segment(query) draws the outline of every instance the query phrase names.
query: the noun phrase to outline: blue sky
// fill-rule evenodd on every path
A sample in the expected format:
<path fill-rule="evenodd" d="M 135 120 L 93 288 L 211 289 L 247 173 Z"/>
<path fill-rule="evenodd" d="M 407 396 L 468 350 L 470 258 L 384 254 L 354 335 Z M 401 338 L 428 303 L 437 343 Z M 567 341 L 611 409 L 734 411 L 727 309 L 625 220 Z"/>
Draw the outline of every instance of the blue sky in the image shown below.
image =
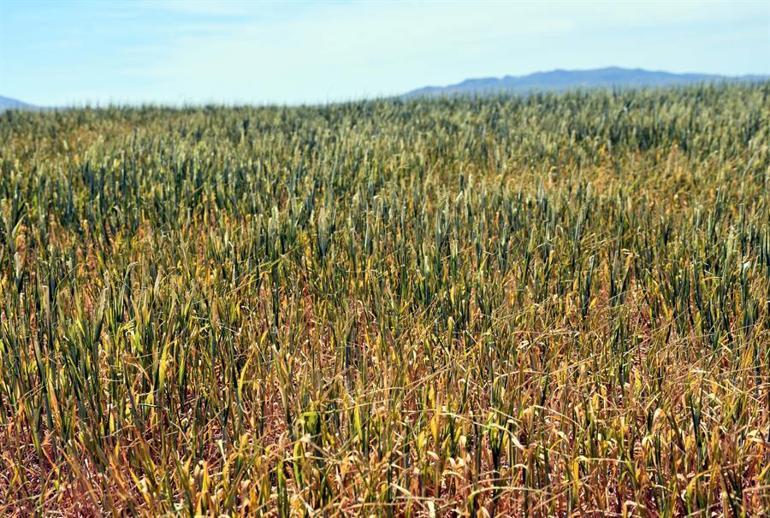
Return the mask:
<path fill-rule="evenodd" d="M 590 68 L 613 65 L 680 72 L 688 71 L 727 74 L 770 74 L 770 4 L 769 0 L 624 2 L 590 1 L 553 2 L 451 1 L 396 1 L 274 2 L 251 0 L 225 0 L 218 2 L 170 0 L 0 0 L 0 94 L 42 105 L 129 103 L 293 103 L 338 101 L 400 93 L 422 86 L 454 83 L 470 77 L 516 75 L 557 68 Z"/>

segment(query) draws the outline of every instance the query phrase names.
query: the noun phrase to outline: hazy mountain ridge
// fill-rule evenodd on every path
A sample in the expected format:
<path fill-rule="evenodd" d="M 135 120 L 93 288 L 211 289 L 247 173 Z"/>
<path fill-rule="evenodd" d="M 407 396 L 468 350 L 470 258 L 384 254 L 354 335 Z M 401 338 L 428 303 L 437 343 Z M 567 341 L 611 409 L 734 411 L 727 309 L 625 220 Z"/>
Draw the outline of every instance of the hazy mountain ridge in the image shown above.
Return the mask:
<path fill-rule="evenodd" d="M 33 105 L 19 100 L 7 97 L 0 96 L 0 111 L 8 110 L 12 109 L 25 110 L 36 110 L 40 108 Z"/>
<path fill-rule="evenodd" d="M 407 92 L 404 97 L 420 97 L 462 95 L 482 95 L 506 93 L 557 92 L 576 89 L 611 88 L 634 88 L 657 87 L 728 81 L 756 81 L 767 80 L 769 76 L 749 75 L 736 77 L 710 74 L 690 73 L 675 73 L 615 67 L 585 70 L 569 70 L 559 69 L 520 76 L 511 76 L 468 79 L 458 83 L 445 86 L 428 86 Z"/>
<path fill-rule="evenodd" d="M 645 88 L 689 85 L 703 83 L 736 82 L 753 82 L 770 80 L 769 75 L 753 75 L 731 76 L 697 73 L 674 73 L 662 71 L 652 71 L 638 68 L 606 67 L 597 69 L 575 70 L 556 69 L 519 76 L 508 75 L 501 77 L 469 78 L 458 83 L 442 86 L 426 86 L 402 94 L 400 98 L 437 97 L 463 95 L 471 96 L 505 94 L 526 94 L 536 92 L 562 92 L 570 90 L 608 88 Z M 54 109 L 35 105 L 0 95 L 0 112 L 11 110 L 42 111 Z"/>

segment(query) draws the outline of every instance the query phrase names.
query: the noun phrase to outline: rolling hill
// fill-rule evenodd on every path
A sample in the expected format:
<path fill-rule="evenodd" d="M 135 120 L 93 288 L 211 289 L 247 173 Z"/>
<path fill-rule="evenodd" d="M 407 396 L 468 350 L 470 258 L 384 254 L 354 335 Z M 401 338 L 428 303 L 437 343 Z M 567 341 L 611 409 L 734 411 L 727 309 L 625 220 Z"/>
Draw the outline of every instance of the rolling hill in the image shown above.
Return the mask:
<path fill-rule="evenodd" d="M 0 96 L 0 111 L 11 109 L 28 110 L 34 110 L 39 109 L 38 107 L 12 98 Z"/>
<path fill-rule="evenodd" d="M 506 93 L 523 94 L 534 92 L 556 92 L 577 89 L 618 88 L 635 88 L 658 87 L 727 81 L 756 81 L 768 78 L 764 76 L 745 76 L 735 77 L 695 73 L 685 73 L 681 74 L 659 71 L 650 71 L 642 69 L 631 69 L 616 67 L 608 67 L 588 70 L 564 70 L 560 69 L 520 76 L 511 76 L 468 79 L 456 84 L 444 86 L 429 86 L 417 89 L 404 94 L 406 98 L 431 96 L 472 95 L 482 95 Z"/>

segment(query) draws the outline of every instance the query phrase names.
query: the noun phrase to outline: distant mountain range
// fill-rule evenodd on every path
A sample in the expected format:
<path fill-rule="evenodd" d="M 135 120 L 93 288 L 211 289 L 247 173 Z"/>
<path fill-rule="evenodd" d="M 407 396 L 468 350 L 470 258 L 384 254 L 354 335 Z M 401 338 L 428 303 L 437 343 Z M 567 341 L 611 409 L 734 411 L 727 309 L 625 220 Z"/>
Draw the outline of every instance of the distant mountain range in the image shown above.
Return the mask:
<path fill-rule="evenodd" d="M 405 93 L 400 97 L 405 98 L 436 97 L 462 95 L 526 94 L 536 92 L 560 92 L 579 89 L 626 88 L 641 88 L 660 87 L 706 83 L 764 81 L 770 80 L 770 76 L 760 75 L 729 76 L 695 73 L 675 73 L 616 67 L 608 67 L 588 70 L 566 70 L 560 69 L 519 76 L 511 76 L 468 79 L 458 83 L 445 86 L 428 86 Z M 46 110 L 47 108 L 36 106 L 16 99 L 0 96 L 0 112 L 11 109 L 26 110 Z"/>
<path fill-rule="evenodd" d="M 564 70 L 560 69 L 520 76 L 505 76 L 501 78 L 488 78 L 468 79 L 459 83 L 445 86 L 429 86 L 410 91 L 402 96 L 406 98 L 461 95 L 522 94 L 536 92 L 558 92 L 577 89 L 618 88 L 644 88 L 733 81 L 758 81 L 767 80 L 770 76 L 750 75 L 737 77 L 694 73 L 686 73 L 682 74 L 615 67 L 586 70 Z"/>
<path fill-rule="evenodd" d="M 18 100 L 16 99 L 0 96 L 0 111 L 11 109 L 28 110 L 35 110 L 39 109 L 38 107 Z"/>

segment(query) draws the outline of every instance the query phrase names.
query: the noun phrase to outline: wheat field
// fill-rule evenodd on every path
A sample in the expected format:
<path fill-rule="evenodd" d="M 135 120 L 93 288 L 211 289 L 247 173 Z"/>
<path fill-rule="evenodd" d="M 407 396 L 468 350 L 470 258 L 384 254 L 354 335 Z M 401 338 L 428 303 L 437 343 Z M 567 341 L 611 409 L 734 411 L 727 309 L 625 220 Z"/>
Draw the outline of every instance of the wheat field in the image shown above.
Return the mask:
<path fill-rule="evenodd" d="M 0 114 L 0 510 L 4 515 L 92 515 L 459 516 L 760 516 L 770 507 L 770 83 L 649 90 L 402 101 L 384 100 L 301 107 L 110 108 Z"/>

